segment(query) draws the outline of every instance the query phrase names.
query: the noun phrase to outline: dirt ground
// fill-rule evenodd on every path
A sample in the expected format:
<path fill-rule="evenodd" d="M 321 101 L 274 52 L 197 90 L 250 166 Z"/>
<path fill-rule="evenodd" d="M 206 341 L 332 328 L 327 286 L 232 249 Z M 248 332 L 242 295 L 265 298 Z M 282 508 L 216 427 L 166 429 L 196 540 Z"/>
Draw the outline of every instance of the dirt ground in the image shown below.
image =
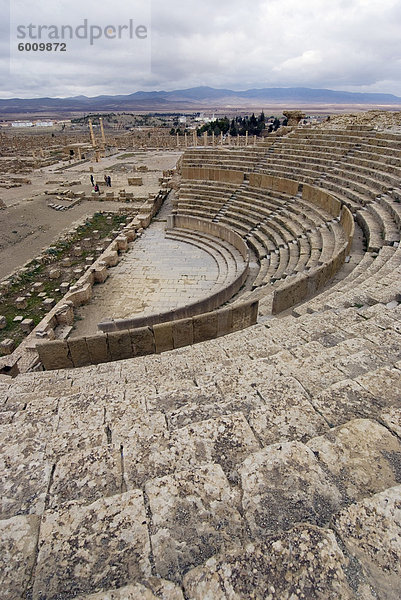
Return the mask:
<path fill-rule="evenodd" d="M 181 152 L 167 151 L 131 152 L 123 152 L 101 160 L 97 163 L 86 163 L 59 172 L 60 164 L 37 170 L 28 176 L 33 183 L 10 189 L 0 188 L 0 197 L 6 205 L 5 209 L 0 210 L 0 280 L 6 277 L 55 241 L 61 233 L 71 228 L 74 223 L 100 210 L 117 210 L 122 206 L 128 206 L 124 203 L 105 201 L 101 202 L 85 200 L 65 211 L 57 211 L 48 206 L 51 202 L 68 206 L 69 202 L 56 200 L 55 195 L 45 195 L 44 190 L 68 189 L 68 182 L 79 181 L 80 183 L 71 187 L 73 191 L 85 191 L 88 196 L 91 191 L 89 167 L 93 167 L 95 180 L 103 181 L 104 174 L 111 175 L 112 190 L 124 189 L 134 193 L 135 197 L 144 198 L 156 193 L 160 190 L 159 181 L 163 170 L 173 168 L 180 157 Z M 143 177 L 143 186 L 128 186 L 128 176 L 137 176 Z M 134 168 L 145 164 L 149 170 L 144 173 L 134 173 Z"/>

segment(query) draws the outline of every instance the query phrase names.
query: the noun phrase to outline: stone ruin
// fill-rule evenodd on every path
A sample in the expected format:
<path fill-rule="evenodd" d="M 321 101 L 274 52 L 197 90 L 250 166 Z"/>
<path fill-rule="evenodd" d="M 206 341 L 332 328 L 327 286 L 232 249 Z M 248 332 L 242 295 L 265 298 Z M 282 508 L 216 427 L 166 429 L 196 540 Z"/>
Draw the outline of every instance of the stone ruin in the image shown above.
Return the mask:
<path fill-rule="evenodd" d="M 207 320 L 194 317 L 153 325 L 160 352 L 143 343 L 149 336 L 148 327 L 113 332 L 77 342 L 75 348 L 59 345 L 58 351 L 71 361 L 74 355 L 81 367 L 25 373 L 14 378 L 0 376 L 2 399 L 2 551 L 2 590 L 6 598 L 112 600 L 144 598 L 187 599 L 374 599 L 399 600 L 401 588 L 400 462 L 401 458 L 400 375 L 400 330 L 401 136 L 362 130 L 298 129 L 256 148 L 216 149 L 189 149 L 182 159 L 180 188 L 172 209 L 177 223 L 203 222 L 204 231 L 191 234 L 215 245 L 207 231 L 208 221 L 232 230 L 245 240 L 259 269 L 255 279 L 227 308 L 209 312 Z M 258 302 L 258 322 L 228 336 L 218 333 L 236 320 L 243 302 Z M 183 346 L 180 342 L 201 326 L 206 342 Z"/>

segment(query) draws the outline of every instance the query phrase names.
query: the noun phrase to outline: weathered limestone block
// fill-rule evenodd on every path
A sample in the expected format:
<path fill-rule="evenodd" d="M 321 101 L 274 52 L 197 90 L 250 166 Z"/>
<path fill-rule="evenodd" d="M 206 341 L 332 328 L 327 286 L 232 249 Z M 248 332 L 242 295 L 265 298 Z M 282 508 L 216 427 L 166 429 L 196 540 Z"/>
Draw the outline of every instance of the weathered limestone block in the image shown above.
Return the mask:
<path fill-rule="evenodd" d="M 15 341 L 9 338 L 6 338 L 0 342 L 0 354 L 7 355 L 11 354 L 15 349 Z"/>
<path fill-rule="evenodd" d="M 58 268 L 53 268 L 55 269 L 51 269 L 49 273 L 49 278 L 53 280 L 58 279 L 61 275 L 61 270 Z"/>
<path fill-rule="evenodd" d="M 1 315 L 0 318 L 0 330 L 5 329 L 7 326 L 7 320 L 5 316 Z"/>
<path fill-rule="evenodd" d="M 395 406 L 388 409 L 381 413 L 381 420 L 386 424 L 388 428 L 401 438 L 401 412 L 399 407 Z"/>
<path fill-rule="evenodd" d="M 177 320 L 172 322 L 172 328 L 173 342 L 174 348 L 178 348 L 186 346 L 193 344 L 193 322 L 192 318 L 190 318 Z"/>
<path fill-rule="evenodd" d="M 218 320 L 215 312 L 198 315 L 193 317 L 193 333 L 194 343 L 198 343 L 207 340 L 215 338 L 217 335 L 217 324 Z"/>
<path fill-rule="evenodd" d="M 127 331 L 119 331 L 117 332 L 112 332 L 107 334 L 107 342 L 110 356 L 112 360 L 120 360 L 134 357 L 133 349 L 131 343 L 130 333 Z"/>
<path fill-rule="evenodd" d="M 129 404 L 122 407 L 121 402 L 116 406 L 115 404 L 108 405 L 106 416 L 107 425 L 112 431 L 112 438 L 113 444 L 123 446 L 124 463 L 133 464 L 137 462 L 137 455 L 147 456 L 153 444 L 165 437 L 168 438 L 168 432 L 165 417 L 161 412 L 157 411 L 152 412 L 151 420 L 146 410 L 146 407 L 140 403 L 135 403 L 131 396 Z M 134 490 L 137 486 L 130 485 L 134 479 L 134 477 L 124 477 L 129 488 Z M 149 473 L 145 473 L 145 467 L 140 470 L 142 483 L 149 477 Z"/>
<path fill-rule="evenodd" d="M 288 529 L 298 522 L 309 522 L 323 526 L 330 522 L 331 515 L 341 507 L 341 495 L 337 488 L 331 483 L 311 451 L 300 442 L 289 442 L 270 446 L 248 457 L 239 469 L 242 482 L 243 496 L 242 501 L 245 517 L 254 536 L 263 538 L 267 532 L 274 532 L 280 529 Z"/>
<path fill-rule="evenodd" d="M 47 461 L 45 455 L 46 435 L 45 428 L 32 424 L 22 426 L 16 421 L 13 425 L 3 425 L 0 429 L 2 444 L 0 450 L 0 486 L 2 490 L 0 518 L 9 518 L 17 514 L 35 513 L 40 514 L 44 509 L 45 501 L 51 470 L 51 464 Z"/>
<path fill-rule="evenodd" d="M 22 330 L 27 333 L 31 332 L 34 327 L 34 323 L 33 319 L 25 318 L 20 324 Z"/>
<path fill-rule="evenodd" d="M 126 236 L 125 235 L 121 235 L 115 238 L 119 252 L 120 251 L 126 251 L 128 248 L 128 240 Z"/>
<path fill-rule="evenodd" d="M 70 283 L 66 282 L 62 282 L 60 285 L 60 290 L 63 295 L 66 294 L 70 287 Z"/>
<path fill-rule="evenodd" d="M 292 378 L 288 377 L 276 382 L 269 382 L 264 385 L 257 385 L 258 391 L 265 401 L 265 405 L 255 409 L 250 412 L 248 419 L 251 426 L 264 446 L 279 442 L 292 441 L 300 441 L 304 443 L 308 440 L 324 433 L 328 429 L 328 425 L 319 413 L 313 407 L 299 384 Z"/>
<path fill-rule="evenodd" d="M 129 177 L 128 180 L 128 185 L 131 186 L 141 186 L 143 185 L 143 181 L 142 177 Z"/>
<path fill-rule="evenodd" d="M 63 597 L 87 594 L 107 588 L 120 587 L 129 583 L 133 580 L 149 577 L 151 573 L 148 555 L 150 550 L 145 509 L 142 492 L 138 490 L 99 500 L 88 506 L 73 505 L 64 511 L 57 512 L 47 511 L 42 519 L 38 550 L 38 560 L 33 590 L 33 600 L 38 600 L 44 596 L 49 600 Z"/>
<path fill-rule="evenodd" d="M 256 323 L 257 315 L 257 309 L 259 303 L 255 302 L 250 305 L 249 303 L 245 303 L 233 306 L 232 309 L 232 327 L 233 331 L 241 330 L 251 325 Z"/>
<path fill-rule="evenodd" d="M 88 283 L 77 286 L 73 286 L 69 291 L 69 293 L 67 297 L 68 301 L 73 303 L 73 306 L 80 306 L 84 304 L 88 303 L 92 296 L 92 285 L 89 281 Z"/>
<path fill-rule="evenodd" d="M 347 575 L 349 560 L 342 552 L 332 531 L 302 524 L 288 532 L 269 537 L 261 544 L 248 543 L 245 547 L 212 557 L 204 565 L 192 570 L 184 577 L 183 584 L 186 596 L 191 600 L 204 600 L 209 597 L 215 600 L 241 600 L 247 598 L 274 600 L 314 599 L 319 600 L 357 600 L 361 598 L 368 600 L 374 600 L 375 597 L 362 577 L 350 586 Z"/>
<path fill-rule="evenodd" d="M 216 465 L 208 465 L 193 471 L 183 471 L 167 477 L 150 481 L 145 487 L 153 517 L 153 523 L 151 539 L 156 568 L 159 575 L 177 581 L 190 569 L 200 564 L 219 550 L 236 543 L 240 544 L 244 536 L 244 526 L 243 521 L 237 509 L 238 501 L 236 494 L 231 488 L 220 466 Z"/>
<path fill-rule="evenodd" d="M 242 414 L 235 414 L 192 424 L 172 432 L 171 436 L 158 437 L 144 448 L 133 447 L 128 444 L 126 453 L 125 468 L 127 484 L 133 487 L 139 487 L 148 479 L 163 476 L 175 471 L 193 468 L 210 463 L 219 463 L 229 478 L 235 481 L 238 477 L 236 467 L 243 459 L 251 453 L 257 451 L 260 447 L 247 422 Z"/>
<path fill-rule="evenodd" d="M 401 378 L 398 370 L 388 367 L 384 367 L 375 370 L 358 377 L 357 382 L 376 398 L 385 398 L 388 404 L 397 404 L 401 396 Z M 394 343 L 398 344 L 398 352 L 399 350 L 399 343 L 397 339 Z"/>
<path fill-rule="evenodd" d="M 324 417 L 331 427 L 341 425 L 351 420 L 359 417 L 370 418 L 377 418 L 382 408 L 387 405 L 385 397 L 375 398 L 361 386 L 351 379 L 346 379 L 331 386 L 313 398 L 313 405 Z"/>
<path fill-rule="evenodd" d="M 152 354 L 156 351 L 155 345 L 155 341 L 153 331 L 150 327 L 143 327 L 130 330 L 131 343 L 133 350 L 135 356 L 142 356 Z"/>
<path fill-rule="evenodd" d="M 86 337 L 86 344 L 87 346 L 91 364 L 96 364 L 106 362 L 110 360 L 110 355 L 108 349 L 107 343 L 107 339 L 106 335 L 100 334 L 95 335 Z"/>
<path fill-rule="evenodd" d="M 181 589 L 171 582 L 154 577 L 148 579 L 142 583 L 136 583 L 114 590 L 104 591 L 84 597 L 82 596 L 77 597 L 76 600 L 161 600 L 185 600 Z"/>
<path fill-rule="evenodd" d="M 57 427 L 46 447 L 46 454 L 53 460 L 70 453 L 107 445 L 108 442 L 104 424 L 104 409 L 109 400 L 109 395 L 104 391 L 97 394 L 79 393 L 65 397 L 61 396 L 58 405 L 58 416 Z M 85 388 L 89 388 L 89 382 L 85 382 Z"/>
<path fill-rule="evenodd" d="M 398 466 L 401 459 L 401 442 L 385 428 L 374 421 L 363 419 L 356 419 L 331 430 L 323 436 L 310 440 L 307 444 L 319 461 L 333 476 L 339 489 L 352 501 L 357 501 L 367 496 L 396 485 L 400 480 L 400 474 Z"/>
<path fill-rule="evenodd" d="M 43 302 L 43 306 L 48 310 L 50 310 L 55 304 L 56 303 L 54 298 L 45 298 Z"/>
<path fill-rule="evenodd" d="M 389 600 L 399 600 L 401 590 L 401 485 L 384 491 L 360 502 L 353 504 L 334 518 L 335 528 L 349 552 L 359 560 L 368 575 L 370 582 L 380 598 L 385 598 Z"/>
<path fill-rule="evenodd" d="M 67 341 L 69 351 L 69 355 L 73 363 L 74 367 L 79 367 L 86 366 L 91 364 L 91 360 L 85 337 L 79 338 L 72 338 Z"/>
<path fill-rule="evenodd" d="M 110 250 L 104 255 L 103 259 L 107 266 L 112 267 L 116 266 L 118 264 L 119 260 L 118 252 L 115 250 Z"/>
<path fill-rule="evenodd" d="M 32 292 L 36 293 L 41 292 L 44 290 L 44 283 L 42 282 L 35 282 L 32 286 Z"/>
<path fill-rule="evenodd" d="M 59 509 L 68 502 L 76 500 L 90 504 L 100 498 L 112 496 L 121 492 L 122 477 L 120 449 L 109 446 L 105 448 L 90 449 L 61 456 L 56 465 L 50 490 L 49 509 Z"/>
<path fill-rule="evenodd" d="M 69 354 L 67 342 L 60 340 L 54 340 L 54 341 L 38 343 L 36 347 L 41 363 L 46 370 L 65 368 L 70 368 L 74 366 Z"/>
<path fill-rule="evenodd" d="M 74 316 L 73 303 L 68 300 L 65 304 L 61 305 L 59 309 L 56 310 L 55 316 L 56 320 L 59 325 L 72 325 L 74 321 Z"/>
<path fill-rule="evenodd" d="M 173 335 L 173 329 L 172 322 L 166 322 L 153 325 L 153 332 L 154 336 L 156 353 L 165 352 L 163 351 L 173 350 L 174 346 Z"/>
<path fill-rule="evenodd" d="M 232 327 L 232 319 L 233 311 L 229 308 L 226 308 L 215 311 L 217 318 L 217 337 L 225 335 L 232 332 L 233 328 Z"/>
<path fill-rule="evenodd" d="M 23 296 L 16 298 L 15 303 L 16 308 L 21 309 L 25 309 L 27 305 L 27 298 Z"/>
<path fill-rule="evenodd" d="M 272 314 L 277 314 L 305 299 L 308 293 L 308 279 L 307 275 L 302 274 L 290 281 L 286 282 L 277 289 L 274 293 L 272 309 Z"/>
<path fill-rule="evenodd" d="M 1 595 L 3 600 L 23 600 L 26 596 L 25 592 L 28 587 L 35 562 L 35 555 L 38 536 L 40 518 L 32 515 L 27 516 L 17 516 L 0 522 L 0 571 Z"/>

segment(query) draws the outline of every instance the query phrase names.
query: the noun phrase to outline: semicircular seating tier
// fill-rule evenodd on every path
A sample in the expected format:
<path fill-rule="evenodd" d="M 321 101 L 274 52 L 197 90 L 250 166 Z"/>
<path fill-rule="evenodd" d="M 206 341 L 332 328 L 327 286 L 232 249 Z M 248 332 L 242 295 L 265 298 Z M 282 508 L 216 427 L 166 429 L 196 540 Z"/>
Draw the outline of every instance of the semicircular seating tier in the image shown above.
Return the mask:
<path fill-rule="evenodd" d="M 270 314 L 276 291 L 286 289 L 288 297 L 292 290 L 308 286 L 309 290 L 300 295 L 293 293 L 292 304 L 314 295 L 329 282 L 324 277 L 319 285 L 311 284 L 312 274 L 339 255 L 350 233 L 349 224 L 344 228 L 343 214 L 333 206 L 332 199 L 342 207 L 350 210 L 355 221 L 356 233 L 364 240 L 364 249 L 347 244 L 353 267 L 345 269 L 334 285 L 309 302 L 308 310 L 320 310 L 326 306 L 342 306 L 389 301 L 399 298 L 401 206 L 401 136 L 383 133 L 316 129 L 295 129 L 287 135 L 268 140 L 265 147 L 216 149 L 202 148 L 188 150 L 182 158 L 182 181 L 174 207 L 177 214 L 190 215 L 228 226 L 240 234 L 257 257 L 260 269 L 253 283 L 253 290 L 244 292 L 240 299 L 258 298 L 260 315 Z M 301 275 L 309 274 L 309 281 L 307 285 Z M 288 308 L 291 304 L 289 300 L 281 306 Z"/>
<path fill-rule="evenodd" d="M 0 374 L 1 447 L 0 564 L 3 597 L 14 600 L 69 599 L 91 600 L 141 598 L 175 600 L 270 598 L 398 600 L 400 596 L 401 530 L 399 511 L 401 489 L 400 348 L 400 193 L 399 182 L 383 181 L 383 175 L 395 176 L 401 142 L 390 136 L 368 132 L 333 132 L 299 130 L 262 148 L 253 171 L 217 167 L 212 151 L 197 150 L 201 166 L 183 166 L 183 180 L 172 221 L 179 225 L 171 235 L 192 236 L 187 226 L 199 219 L 202 229 L 221 223 L 241 235 L 261 265 L 253 287 L 242 294 L 260 294 L 261 302 L 269 287 L 285 286 L 291 280 L 305 286 L 336 254 L 336 244 L 347 244 L 347 252 L 356 253 L 347 240 L 352 228 L 344 204 L 350 206 L 356 219 L 356 232 L 366 239 L 355 265 L 330 287 L 290 313 L 264 320 L 235 333 L 162 353 L 78 368 L 20 374 L 14 379 Z M 273 159 L 286 160 L 285 146 L 301 152 L 278 179 Z M 121 352 L 134 341 L 128 334 L 118 339 L 111 334 L 108 350 Z M 371 181 L 359 184 L 357 163 L 351 161 L 360 152 Z M 236 163 L 236 148 L 225 152 Z M 201 243 L 218 243 L 207 235 Z M 354 163 L 355 177 L 345 171 Z"/>

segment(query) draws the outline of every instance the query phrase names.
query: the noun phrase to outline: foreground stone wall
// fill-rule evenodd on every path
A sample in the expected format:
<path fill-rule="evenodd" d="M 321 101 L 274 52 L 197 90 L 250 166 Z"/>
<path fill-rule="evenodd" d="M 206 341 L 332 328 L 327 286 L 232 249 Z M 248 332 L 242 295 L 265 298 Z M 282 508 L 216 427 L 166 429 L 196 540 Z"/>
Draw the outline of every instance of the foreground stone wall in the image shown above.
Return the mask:
<path fill-rule="evenodd" d="M 46 370 L 79 367 L 158 353 L 194 344 L 229 334 L 243 329 L 256 323 L 258 311 L 258 301 L 252 301 L 192 317 L 163 323 L 159 323 L 149 326 L 66 340 L 59 340 L 38 344 L 37 349 L 41 363 Z"/>

